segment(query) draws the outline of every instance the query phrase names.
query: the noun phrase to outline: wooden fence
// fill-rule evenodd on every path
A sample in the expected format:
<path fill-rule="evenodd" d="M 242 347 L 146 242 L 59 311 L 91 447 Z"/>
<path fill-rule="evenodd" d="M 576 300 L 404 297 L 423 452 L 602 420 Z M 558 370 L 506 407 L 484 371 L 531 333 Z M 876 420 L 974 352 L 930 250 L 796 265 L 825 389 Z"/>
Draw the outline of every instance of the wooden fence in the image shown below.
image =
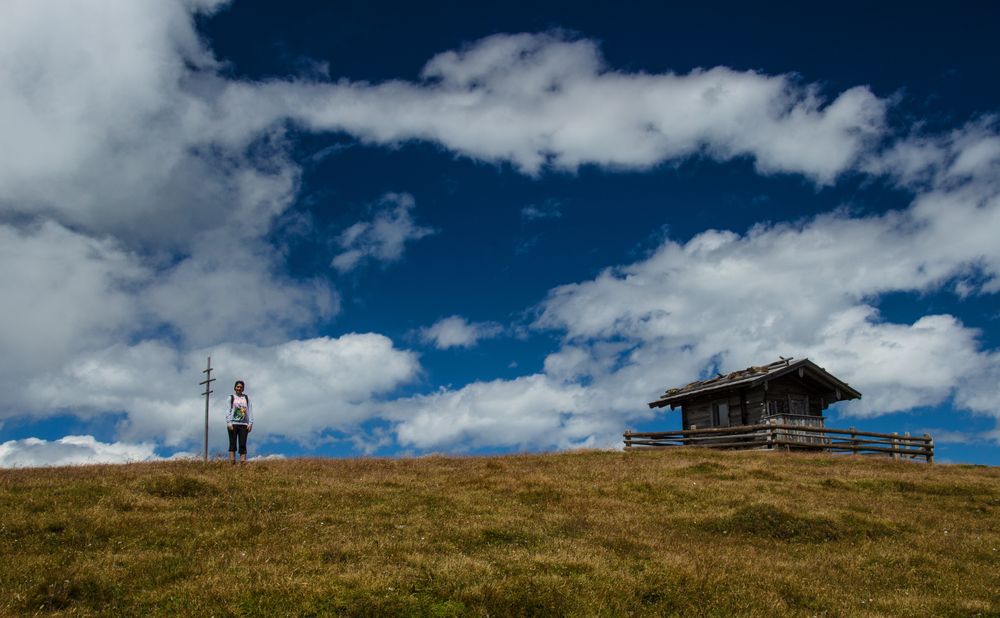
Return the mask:
<path fill-rule="evenodd" d="M 889 456 L 895 459 L 911 459 L 922 458 L 933 464 L 934 444 L 930 435 L 917 436 L 857 431 L 853 427 L 847 430 L 822 427 L 807 427 L 797 424 L 772 422 L 762 424 L 665 432 L 638 432 L 626 431 L 624 435 L 625 449 L 630 450 L 684 446 L 724 449 L 756 449 L 815 450 L 842 453 Z"/>

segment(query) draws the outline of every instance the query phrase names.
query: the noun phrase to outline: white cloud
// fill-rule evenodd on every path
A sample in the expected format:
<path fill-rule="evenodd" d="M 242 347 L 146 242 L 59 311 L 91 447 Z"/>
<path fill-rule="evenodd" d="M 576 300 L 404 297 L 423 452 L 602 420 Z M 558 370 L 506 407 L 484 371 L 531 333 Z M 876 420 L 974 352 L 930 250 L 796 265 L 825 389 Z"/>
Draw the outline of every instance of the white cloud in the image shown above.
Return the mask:
<path fill-rule="evenodd" d="M 958 408 L 971 410 L 984 415 L 1000 417 L 997 408 L 997 402 L 1000 398 L 1000 351 L 993 350 L 988 353 L 982 353 L 979 364 L 960 377 L 960 387 L 955 394 L 955 403 Z M 1000 444 L 1000 420 L 992 433 L 995 440 Z"/>
<path fill-rule="evenodd" d="M 19 384 L 24 377 L 59 364 L 83 351 L 98 349 L 139 335 L 151 327 L 166 327 L 194 345 L 206 345 L 225 340 L 268 342 L 283 339 L 286 333 L 338 312 L 338 297 L 321 281 L 293 282 L 274 271 L 278 258 L 267 245 L 255 246 L 247 240 L 229 242 L 225 235 L 210 239 L 191 256 L 165 268 L 158 268 L 111 237 L 95 238 L 75 232 L 51 221 L 18 227 L 0 224 L 0 291 L 0 343 L 6 352 L 0 363 L 0 380 Z"/>
<path fill-rule="evenodd" d="M 5 3 L 0 26 L 0 128 L 7 146 L 0 155 L 0 207 L 3 211 L 44 215 L 91 234 L 113 233 L 124 241 L 183 246 L 192 231 L 240 220 L 243 226 L 267 226 L 265 214 L 234 198 L 245 186 L 282 172 L 279 158 L 259 168 L 236 142 L 211 148 L 217 111 L 213 109 L 212 95 L 221 85 L 213 74 L 218 65 L 195 31 L 191 10 L 206 10 L 210 3 L 159 2 L 141 5 L 125 0 L 102 2 L 74 2 L 53 11 L 47 3 L 20 1 Z M 261 137 L 260 132 L 239 131 L 245 143 Z"/>
<path fill-rule="evenodd" d="M 1000 200 L 991 176 L 956 181 L 949 173 L 920 194 L 908 210 L 858 218 L 843 212 L 822 215 L 800 223 L 755 227 L 745 235 L 709 230 L 683 243 L 668 240 L 648 259 L 605 271 L 591 281 L 557 287 L 542 304 L 537 326 L 565 331 L 565 348 L 547 360 L 546 371 L 565 380 L 589 380 L 596 399 L 606 399 L 609 409 L 620 409 L 613 392 L 658 393 L 633 389 L 650 384 L 650 375 L 659 375 L 659 388 L 683 384 L 711 366 L 726 371 L 759 363 L 780 355 L 810 356 L 866 394 L 863 400 L 845 405 L 847 413 L 871 415 L 942 403 L 951 398 L 962 408 L 995 415 L 983 386 L 993 384 L 986 368 L 996 367 L 995 354 L 981 349 L 977 332 L 950 315 L 927 315 L 908 325 L 885 322 L 869 302 L 889 292 L 922 293 L 941 289 L 958 279 L 968 294 L 992 293 L 1000 270 L 1000 247 L 992 236 L 1000 226 Z M 977 152 L 975 170 L 991 167 L 980 146 L 990 140 L 965 141 Z M 913 167 L 903 164 L 893 169 L 908 175 Z M 963 153 L 952 153 L 953 160 L 969 160 Z"/>
<path fill-rule="evenodd" d="M 887 104 L 864 87 L 851 88 L 827 102 L 815 86 L 803 85 L 793 75 L 770 76 L 720 67 L 696 70 L 686 75 L 626 73 L 605 66 L 595 41 L 569 40 L 557 34 L 501 34 L 482 39 L 461 50 L 441 53 L 425 65 L 420 82 L 391 81 L 379 84 L 340 82 L 333 85 L 273 82 L 262 88 L 239 86 L 226 89 L 226 105 L 246 110 L 252 100 L 258 107 L 260 120 L 287 115 L 315 130 L 344 131 L 371 143 L 392 144 L 415 139 L 437 142 L 454 151 L 480 160 L 510 163 L 532 175 L 547 167 L 570 170 L 589 164 L 618 168 L 643 168 L 700 154 L 723 160 L 749 156 L 762 173 L 792 172 L 805 174 L 820 183 L 829 183 L 850 167 L 883 132 Z"/>
<path fill-rule="evenodd" d="M 728 371 L 784 356 L 810 357 L 863 392 L 863 400 L 837 405 L 847 415 L 869 416 L 950 402 L 956 409 L 997 417 L 1000 352 L 982 349 L 978 332 L 951 315 L 925 315 L 908 324 L 885 321 L 871 302 L 889 292 L 922 293 L 951 289 L 957 280 L 965 295 L 994 294 L 1000 272 L 1000 246 L 993 237 L 1000 226 L 1000 201 L 996 170 L 1000 156 L 992 147 L 993 139 L 976 124 L 949 136 L 947 144 L 900 163 L 887 156 L 881 172 L 899 178 L 920 178 L 922 188 L 909 208 L 875 216 L 855 216 L 846 211 L 825 214 L 793 224 L 758 225 L 744 235 L 710 229 L 682 243 L 668 239 L 646 259 L 604 271 L 593 280 L 555 287 L 540 306 L 535 326 L 564 334 L 562 348 L 546 357 L 544 374 L 507 381 L 482 382 L 400 402 L 399 410 L 417 410 L 397 427 L 400 442 L 424 448 L 527 445 L 550 446 L 592 441 L 603 445 L 617 442 L 624 427 L 654 417 L 643 405 L 668 387 L 681 385 L 710 371 Z M 513 429 L 491 433 L 502 415 Z M 916 159 L 933 173 L 914 173 Z M 519 401 L 517 393 L 536 393 Z"/>
<path fill-rule="evenodd" d="M 508 381 L 477 382 L 453 391 L 443 390 L 439 392 L 395 401 L 388 407 L 387 416 L 397 421 L 395 428 L 398 442 L 402 445 L 424 449 L 445 448 L 458 451 L 470 450 L 479 447 L 552 447 L 593 446 L 592 437 L 595 433 L 607 433 L 614 421 L 607 418 L 574 415 L 584 404 L 585 390 L 581 386 L 558 384 L 541 375 L 531 375 Z"/>
<path fill-rule="evenodd" d="M 503 327 L 499 324 L 492 322 L 471 323 L 461 316 L 456 315 L 439 320 L 431 326 L 420 330 L 420 335 L 423 341 L 430 343 L 439 349 L 446 349 L 454 347 L 468 348 L 474 346 L 481 340 L 495 337 L 503 332 Z"/>
<path fill-rule="evenodd" d="M 865 306 L 857 306 L 830 318 L 806 353 L 841 371 L 836 374 L 863 390 L 864 399 L 843 404 L 841 409 L 844 413 L 867 416 L 938 404 L 966 386 L 966 379 L 976 371 L 986 357 L 979 349 L 976 331 L 964 326 L 951 315 L 930 315 L 922 317 L 912 324 L 881 323 L 875 310 Z"/>
<path fill-rule="evenodd" d="M 18 228 L 0 224 L 0 336 L 0 346 L 5 350 L 0 365 L 0 376 L 4 383 L 12 383 L 88 348 L 131 335 L 137 325 L 140 312 L 137 300 L 130 290 L 149 279 L 150 271 L 137 256 L 126 250 L 112 238 L 97 239 L 78 234 L 56 223 L 45 222 Z"/>
<path fill-rule="evenodd" d="M 523 220 L 530 221 L 542 219 L 560 218 L 562 215 L 562 204 L 554 200 L 547 200 L 539 204 L 531 204 L 521 209 L 521 214 Z"/>
<path fill-rule="evenodd" d="M 995 191 L 1000 180 L 1000 137 L 997 133 L 997 117 L 985 116 L 946 133 L 934 135 L 913 134 L 897 141 L 883 151 L 870 153 L 860 162 L 863 170 L 871 174 L 891 176 L 904 186 L 925 190 L 930 187 L 952 187 L 961 183 L 971 183 L 991 186 Z"/>
<path fill-rule="evenodd" d="M 264 84 L 228 81 L 194 26 L 194 14 L 215 11 L 222 2 L 159 2 L 148 6 L 116 0 L 73 3 L 53 13 L 45 3 L 18 1 L 5 4 L 0 31 L 0 129 L 8 146 L 0 155 L 0 215 L 4 215 L 4 272 L 0 284 L 0 337 L 10 361 L 0 365 L 0 382 L 17 385 L 34 369 L 75 365 L 82 358 L 97 358 L 117 341 L 139 340 L 164 331 L 182 343 L 177 353 L 230 340 L 274 344 L 338 312 L 337 294 L 322 280 L 296 281 L 282 275 L 281 257 L 263 238 L 299 190 L 299 167 L 289 158 L 280 123 L 287 117 L 324 131 L 342 129 L 362 139 L 382 143 L 424 138 L 478 159 L 511 162 L 529 172 L 546 165 L 569 169 L 585 163 L 633 167 L 704 152 L 720 158 L 751 155 L 762 169 L 801 170 L 826 182 L 844 168 L 867 138 L 879 133 L 883 104 L 864 90 L 845 92 L 825 107 L 813 93 L 790 79 L 715 69 L 685 76 L 622 74 L 604 67 L 595 43 L 552 35 L 499 35 L 429 60 L 421 82 L 351 83 L 272 82 Z M 398 260 L 406 242 L 431 233 L 412 221 L 412 197 L 391 193 L 371 221 L 361 222 L 341 234 L 335 267 L 348 271 L 365 259 Z M 787 131 L 816 138 L 778 144 L 761 131 Z M 6 402 L 21 402 L 23 388 L 4 388 Z M 823 151 L 821 157 L 801 151 L 800 142 Z M 167 346 L 154 339 L 132 348 Z"/>
<path fill-rule="evenodd" d="M 383 262 L 392 262 L 400 259 L 406 242 L 420 239 L 434 233 L 433 229 L 416 225 L 410 212 L 415 206 L 414 198 L 407 194 L 388 193 L 375 205 L 376 211 L 372 220 L 355 223 L 342 232 L 337 239 L 337 245 L 344 251 L 333 258 L 332 264 L 339 272 L 347 272 L 359 266 L 363 259 L 372 259 Z"/>
<path fill-rule="evenodd" d="M 47 2 L 7 2 L 0 11 L 0 130 L 6 146 L 0 154 L 0 247 L 4 267 L 0 277 L 0 338 L 7 360 L 0 361 L 0 382 L 9 393 L 35 370 L 60 366 L 81 353 L 164 332 L 181 340 L 186 347 L 207 345 L 228 339 L 269 343 L 295 335 L 338 312 L 338 296 L 324 279 L 298 281 L 284 275 L 283 257 L 263 239 L 275 217 L 289 206 L 299 187 L 299 167 L 289 159 L 280 127 L 250 122 L 254 115 L 218 106 L 227 81 L 218 75 L 219 65 L 194 28 L 195 13 L 211 12 L 223 4 L 215 1 L 156 2 L 141 5 L 125 0 L 74 2 L 53 11 Z"/>
<path fill-rule="evenodd" d="M 45 2 L 6 2 L 0 26 L 0 217 L 0 345 L 0 415 L 72 413 L 82 417 L 123 410 L 122 438 L 182 445 L 198 439 L 201 420 L 194 385 L 208 352 L 225 371 L 219 379 L 247 378 L 261 420 L 255 438 L 284 437 L 309 443 L 326 430 L 346 430 L 384 412 L 396 422 L 399 442 L 415 448 L 605 444 L 631 419 L 643 417 L 642 401 L 714 364 L 736 369 L 780 354 L 811 355 L 867 394 L 852 412 L 868 414 L 953 399 L 958 406 L 995 415 L 998 355 L 980 349 L 976 333 L 951 316 L 926 316 L 909 324 L 885 323 L 872 306 L 886 292 L 924 292 L 952 284 L 966 296 L 1000 291 L 999 139 L 989 117 L 944 136 L 912 135 L 879 152 L 875 142 L 886 138 L 886 102 L 860 86 L 829 97 L 792 75 L 766 75 L 717 67 L 681 75 L 629 73 L 606 66 L 595 41 L 550 34 L 499 34 L 429 59 L 419 81 L 250 83 L 227 80 L 194 26 L 194 13 L 215 10 L 221 2 L 77 2 L 53 11 Z M 546 360 L 546 374 L 482 383 L 384 405 L 378 400 L 420 373 L 416 357 L 375 334 L 287 341 L 338 311 L 338 295 L 322 280 L 298 281 L 285 276 L 281 255 L 264 238 L 299 190 L 300 169 L 289 157 L 281 124 L 288 119 L 316 131 L 342 131 L 373 145 L 425 140 L 478 160 L 508 163 L 528 174 L 586 166 L 639 169 L 696 156 L 750 159 L 761 173 L 800 173 L 823 185 L 854 169 L 887 176 L 919 193 L 910 209 L 867 218 L 835 212 L 793 225 L 760 226 L 745 234 L 709 230 L 686 242 L 666 241 L 650 258 L 606 271 L 591 281 L 556 288 L 542 304 L 537 325 L 565 333 L 564 346 Z M 412 220 L 413 197 L 389 193 L 374 215 L 340 234 L 333 266 L 347 272 L 367 260 L 399 260 L 407 242 L 432 233 Z M 437 345 L 464 345 L 489 331 L 459 319 L 427 335 Z M 109 445 L 67 443 L 58 446 L 108 454 Z M 21 441 L 20 452 L 52 447 Z M 148 453 L 126 443 L 123 453 Z"/>
<path fill-rule="evenodd" d="M 130 346 L 120 344 L 78 357 L 60 369 L 36 377 L 14 393 L 5 393 L 4 398 L 18 397 L 17 407 L 41 416 L 57 409 L 84 418 L 122 411 L 127 417 L 118 425 L 119 438 L 131 441 L 153 441 L 173 447 L 200 443 L 204 425 L 204 408 L 199 396 L 206 359 L 210 354 L 217 379 L 210 425 L 212 445 L 225 444 L 224 420 L 227 397 L 236 378 L 245 380 L 255 409 L 254 441 L 281 438 L 312 444 L 324 430 L 347 431 L 375 416 L 379 397 L 414 379 L 421 370 L 415 353 L 396 349 L 388 338 L 374 334 L 350 334 L 335 338 L 323 337 L 264 346 L 251 343 L 229 343 L 183 353 L 165 343 L 150 341 Z"/>
<path fill-rule="evenodd" d="M 163 460 L 154 451 L 155 445 L 149 442 L 136 444 L 123 442 L 105 443 L 97 441 L 93 436 L 68 436 L 52 441 L 30 438 L 10 441 L 0 444 L 0 468 L 105 464 L 112 464 Z"/>
<path fill-rule="evenodd" d="M 223 232 L 206 239 L 191 256 L 165 269 L 145 284 L 138 301 L 153 322 L 169 326 L 191 346 L 203 346 L 226 341 L 251 341 L 257 343 L 271 343 L 287 339 L 288 334 L 337 314 L 340 307 L 340 297 L 323 279 L 293 280 L 280 274 L 281 257 L 271 246 L 261 240 L 230 238 Z"/>

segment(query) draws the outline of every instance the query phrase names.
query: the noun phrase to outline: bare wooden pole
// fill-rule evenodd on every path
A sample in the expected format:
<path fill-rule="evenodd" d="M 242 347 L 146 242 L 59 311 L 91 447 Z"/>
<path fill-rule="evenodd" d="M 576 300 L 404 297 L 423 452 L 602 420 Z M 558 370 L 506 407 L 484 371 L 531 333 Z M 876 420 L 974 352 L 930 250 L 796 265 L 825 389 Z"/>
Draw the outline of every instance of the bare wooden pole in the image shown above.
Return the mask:
<path fill-rule="evenodd" d="M 205 420 L 204 443 L 204 460 L 207 464 L 208 458 L 208 443 L 209 421 L 209 410 L 210 394 L 213 392 L 211 388 L 211 382 L 216 381 L 211 376 L 212 369 L 211 364 L 211 358 L 209 355 L 207 363 L 207 369 L 202 372 L 206 374 L 206 380 L 199 383 L 205 386 L 205 390 L 202 394 L 205 398 Z"/>

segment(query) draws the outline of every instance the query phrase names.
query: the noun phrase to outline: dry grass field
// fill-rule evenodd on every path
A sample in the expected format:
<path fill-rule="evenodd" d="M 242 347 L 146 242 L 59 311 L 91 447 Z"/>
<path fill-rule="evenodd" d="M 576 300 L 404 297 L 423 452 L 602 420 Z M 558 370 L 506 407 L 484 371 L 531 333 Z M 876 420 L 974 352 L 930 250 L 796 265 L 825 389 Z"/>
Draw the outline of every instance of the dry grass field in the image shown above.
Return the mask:
<path fill-rule="evenodd" d="M 584 452 L 496 457 L 326 460 L 302 459 L 253 462 L 245 467 L 187 462 L 0 471 L 0 614 L 108 615 L 583 616 L 663 615 L 1000 616 L 1000 468 L 894 462 L 889 460 L 757 452 L 729 453 L 678 449 L 654 452 Z"/>

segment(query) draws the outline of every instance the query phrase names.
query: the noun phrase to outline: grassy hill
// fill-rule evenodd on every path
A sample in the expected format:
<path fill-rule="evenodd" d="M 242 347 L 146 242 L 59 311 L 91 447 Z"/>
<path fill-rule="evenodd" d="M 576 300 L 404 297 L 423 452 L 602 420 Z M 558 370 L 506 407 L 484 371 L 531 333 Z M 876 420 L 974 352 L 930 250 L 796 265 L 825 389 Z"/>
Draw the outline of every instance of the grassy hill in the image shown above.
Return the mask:
<path fill-rule="evenodd" d="M 1000 615 L 1000 468 L 920 464 L 856 458 L 772 453 L 677 450 L 639 453 L 586 452 L 480 458 L 428 457 L 414 459 L 290 460 L 254 462 L 244 467 L 186 462 L 0 471 L 0 615 L 24 613 L 151 615 L 566 615 Z"/>

